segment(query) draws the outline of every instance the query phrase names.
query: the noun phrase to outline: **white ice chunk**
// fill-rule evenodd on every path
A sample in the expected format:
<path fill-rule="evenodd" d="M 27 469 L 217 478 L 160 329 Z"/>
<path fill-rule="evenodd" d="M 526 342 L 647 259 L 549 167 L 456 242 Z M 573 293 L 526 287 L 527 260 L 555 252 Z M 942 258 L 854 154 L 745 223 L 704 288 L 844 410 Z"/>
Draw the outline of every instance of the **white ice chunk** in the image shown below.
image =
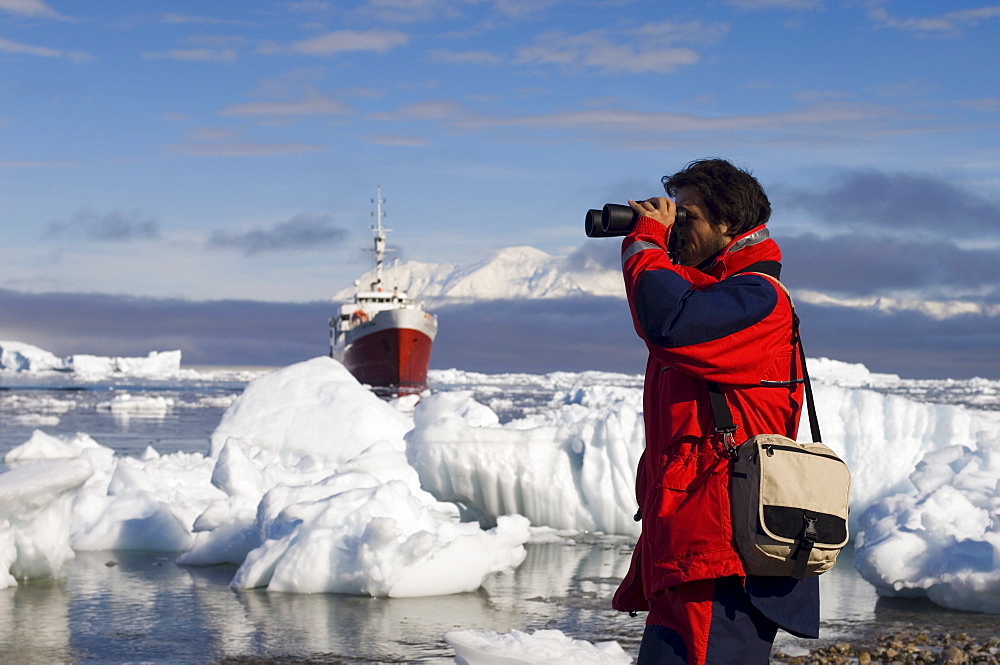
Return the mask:
<path fill-rule="evenodd" d="M 874 585 L 880 595 L 924 595 L 940 605 L 956 609 L 1000 613 L 1000 439 L 983 436 L 974 447 L 956 446 L 927 453 L 911 476 L 918 490 L 915 494 L 897 494 L 882 499 L 871 506 L 860 518 L 862 529 L 855 554 L 855 565 L 865 579 Z"/>
<path fill-rule="evenodd" d="M 476 590 L 491 573 L 512 570 L 525 559 L 523 544 L 529 537 L 528 520 L 520 516 L 501 517 L 496 528 L 484 533 L 476 523 L 458 523 L 435 515 L 427 506 L 428 498 L 413 493 L 407 484 L 397 480 L 365 488 L 365 479 L 356 473 L 350 480 L 363 486 L 340 491 L 336 481 L 328 488 L 337 492 L 323 499 L 312 498 L 324 487 L 273 490 L 260 512 L 268 512 L 266 505 L 288 504 L 273 520 L 263 519 L 261 525 L 268 537 L 261 546 L 249 553 L 233 580 L 234 588 L 266 587 L 270 590 L 305 593 L 328 592 L 364 595 L 402 597 L 451 594 Z M 273 496 L 280 490 L 280 500 Z"/>
<path fill-rule="evenodd" d="M 415 411 L 415 428 L 407 435 L 408 459 L 420 475 L 422 485 L 442 500 L 463 502 L 489 518 L 508 513 L 524 514 L 537 526 L 634 535 L 639 531 L 635 521 L 634 474 L 642 449 L 641 392 L 625 390 L 593 409 L 577 404 L 566 404 L 545 415 L 501 425 L 489 408 L 475 402 L 470 392 L 438 393 L 423 400 Z"/>
<path fill-rule="evenodd" d="M 77 354 L 69 357 L 68 361 L 75 375 L 85 378 L 102 377 L 118 374 L 133 376 L 152 377 L 174 376 L 180 372 L 181 356 L 181 350 L 171 351 L 152 351 L 145 357 L 107 357 L 84 354 Z"/>
<path fill-rule="evenodd" d="M 332 358 L 315 358 L 254 380 L 224 415 L 211 441 L 216 461 L 211 483 L 227 495 L 208 506 L 194 522 L 194 543 L 177 561 L 194 566 L 229 561 L 241 564 L 232 582 L 233 587 L 304 593 L 331 592 L 377 596 L 439 595 L 470 591 L 480 587 L 487 576 L 517 567 L 526 555 L 523 545 L 530 536 L 528 520 L 520 516 L 500 517 L 496 528 L 486 532 L 476 523 L 461 523 L 457 506 L 440 502 L 420 487 L 417 472 L 407 464 L 402 436 L 413 424 L 399 409 L 376 398 Z"/>
<path fill-rule="evenodd" d="M 77 354 L 59 358 L 50 352 L 29 344 L 13 341 L 0 341 L 0 371 L 6 371 L 23 373 L 72 372 L 75 378 L 91 380 L 116 375 L 124 375 L 155 378 L 160 377 L 172 377 L 180 375 L 181 354 L 179 350 L 150 352 L 146 357 L 109 357 L 86 354 Z"/>
<path fill-rule="evenodd" d="M 539 630 L 531 634 L 515 630 L 502 635 L 492 631 L 458 630 L 445 633 L 443 638 L 456 652 L 456 662 L 460 665 L 565 665 L 569 663 L 576 665 L 631 665 L 632 661 L 617 642 L 612 641 L 593 644 L 584 640 L 575 640 L 558 630 Z"/>
<path fill-rule="evenodd" d="M 318 357 L 268 374 L 252 381 L 225 413 L 211 438 L 211 455 L 217 457 L 228 439 L 234 437 L 243 440 L 253 446 L 278 452 L 286 457 L 297 458 L 306 455 L 340 461 L 352 458 L 374 442 L 382 439 L 397 442 L 402 450 L 402 435 L 412 426 L 407 418 L 362 387 L 339 362 L 327 357 Z"/>
<path fill-rule="evenodd" d="M 121 393 L 114 396 L 110 401 L 98 403 L 96 409 L 109 411 L 115 415 L 137 415 L 164 416 L 175 406 L 175 400 L 171 397 L 156 395 L 135 395 L 128 393 Z"/>
<path fill-rule="evenodd" d="M 207 507 L 225 495 L 210 483 L 214 460 L 197 453 L 175 453 L 162 456 L 148 450 L 143 459 L 128 457 L 114 458 L 109 467 L 101 469 L 78 494 L 74 503 L 74 524 L 71 542 L 75 550 L 143 550 L 173 552 L 184 551 L 191 545 L 194 521 Z"/>
<path fill-rule="evenodd" d="M 69 437 L 60 437 L 48 434 L 40 430 L 35 430 L 27 441 L 8 451 L 4 457 L 4 462 L 11 466 L 33 461 L 52 459 L 70 459 L 83 458 L 88 460 L 94 469 L 103 469 L 111 465 L 114 455 L 112 450 L 102 446 L 87 434 L 79 433 Z"/>
<path fill-rule="evenodd" d="M 85 459 L 39 461 L 17 467 L 0 475 L 0 588 L 15 586 L 18 579 L 58 577 L 63 567 L 74 555 L 69 543 L 72 518 L 71 504 L 75 493 L 92 475 L 93 469 Z"/>
<path fill-rule="evenodd" d="M 69 361 L 63 358 L 59 358 L 50 352 L 33 345 L 14 341 L 0 341 L 0 371 L 20 372 L 63 371 L 71 369 Z"/>

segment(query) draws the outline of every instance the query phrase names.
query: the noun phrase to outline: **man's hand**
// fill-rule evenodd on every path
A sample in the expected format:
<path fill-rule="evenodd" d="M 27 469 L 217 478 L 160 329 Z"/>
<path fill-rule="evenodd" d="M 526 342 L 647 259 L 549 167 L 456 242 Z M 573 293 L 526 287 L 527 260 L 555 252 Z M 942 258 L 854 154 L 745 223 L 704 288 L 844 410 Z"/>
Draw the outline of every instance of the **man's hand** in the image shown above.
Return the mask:
<path fill-rule="evenodd" d="M 654 197 L 641 202 L 637 202 L 632 200 L 628 201 L 629 206 L 640 215 L 653 219 L 668 228 L 672 226 L 675 220 L 676 206 L 674 202 L 668 198 L 662 197 Z"/>

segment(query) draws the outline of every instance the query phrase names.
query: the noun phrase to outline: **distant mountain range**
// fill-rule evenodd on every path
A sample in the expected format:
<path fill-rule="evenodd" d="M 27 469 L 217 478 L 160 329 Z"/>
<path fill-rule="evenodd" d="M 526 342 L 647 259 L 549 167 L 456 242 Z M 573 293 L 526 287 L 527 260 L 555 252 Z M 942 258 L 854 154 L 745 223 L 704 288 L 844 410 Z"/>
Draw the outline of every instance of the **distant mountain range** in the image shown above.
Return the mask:
<path fill-rule="evenodd" d="M 935 320 L 942 320 L 965 315 L 975 315 L 991 317 L 1000 316 L 1000 305 L 991 305 L 958 300 L 952 301 L 926 301 L 897 299 L 883 296 L 840 298 L 809 290 L 793 290 L 793 295 L 797 302 L 805 302 L 813 305 L 892 313 L 912 312 L 921 314 Z"/>
<path fill-rule="evenodd" d="M 625 297 L 620 269 L 610 269 L 593 260 L 553 256 L 530 246 L 516 246 L 498 250 L 485 260 L 465 265 L 423 263 L 414 261 L 400 263 L 386 270 L 386 283 L 406 292 L 413 298 L 429 304 L 454 303 L 504 299 L 556 299 L 583 295 L 598 296 Z M 350 299 L 355 291 L 352 286 L 343 289 L 332 296 L 335 301 Z M 373 280 L 373 270 L 358 280 L 363 285 Z"/>
<path fill-rule="evenodd" d="M 387 282 L 430 306 L 508 299 L 556 299 L 580 296 L 625 297 L 620 268 L 578 253 L 568 257 L 554 256 L 530 246 L 514 246 L 501 249 L 482 261 L 469 264 L 435 264 L 412 261 L 400 263 L 387 269 Z M 964 315 L 1000 316 L 1000 305 L 988 305 L 963 301 L 936 301 L 904 300 L 881 296 L 844 298 L 809 290 L 792 288 L 792 293 L 797 302 L 819 306 L 888 313 L 914 312 L 938 321 Z M 331 298 L 335 301 L 349 300 L 355 291 L 352 285 L 339 291 Z M 359 281 L 362 285 L 373 280 L 373 272 L 368 272 Z"/>

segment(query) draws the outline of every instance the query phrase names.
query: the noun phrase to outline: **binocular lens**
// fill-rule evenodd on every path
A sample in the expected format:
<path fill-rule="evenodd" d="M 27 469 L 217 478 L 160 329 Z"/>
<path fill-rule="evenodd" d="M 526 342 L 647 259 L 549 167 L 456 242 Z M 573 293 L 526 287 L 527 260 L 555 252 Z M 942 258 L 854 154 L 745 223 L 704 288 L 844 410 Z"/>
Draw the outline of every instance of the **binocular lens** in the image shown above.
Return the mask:
<path fill-rule="evenodd" d="M 585 231 L 587 236 L 593 238 L 622 236 L 629 235 L 640 215 L 627 205 L 608 203 L 600 210 L 592 209 L 587 212 L 585 220 Z M 685 224 L 686 212 L 683 208 L 677 208 L 675 212 L 675 222 L 681 225 Z"/>
<path fill-rule="evenodd" d="M 585 221 L 585 232 L 588 237 L 603 237 L 602 214 L 601 210 L 590 209 L 587 213 Z"/>

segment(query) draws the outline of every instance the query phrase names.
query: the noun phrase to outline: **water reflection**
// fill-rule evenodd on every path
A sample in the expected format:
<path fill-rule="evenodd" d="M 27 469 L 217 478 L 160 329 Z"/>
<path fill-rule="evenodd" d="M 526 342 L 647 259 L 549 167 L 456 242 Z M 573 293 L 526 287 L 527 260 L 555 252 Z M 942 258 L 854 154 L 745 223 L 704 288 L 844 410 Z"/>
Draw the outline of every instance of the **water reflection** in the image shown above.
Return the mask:
<path fill-rule="evenodd" d="M 260 590 L 236 591 L 227 586 L 235 571 L 233 567 L 191 568 L 177 566 L 170 555 L 133 552 L 81 553 L 67 566 L 65 581 L 32 583 L 0 591 L 0 658 L 4 663 L 156 661 L 178 663 L 200 663 L 245 657 L 276 657 L 334 659 L 351 663 L 386 662 L 453 663 L 453 655 L 441 635 L 457 628 L 500 632 L 556 627 L 577 638 L 612 639 L 607 628 L 622 619 L 608 606 L 608 598 L 627 567 L 630 544 L 622 538 L 530 545 L 526 561 L 515 573 L 495 576 L 479 592 L 431 598 L 380 599 L 322 594 L 282 594 Z M 626 632 L 641 632 L 637 618 Z"/>
<path fill-rule="evenodd" d="M 283 594 L 259 590 L 237 591 L 228 587 L 235 567 L 188 568 L 177 566 L 170 555 L 145 553 L 81 553 L 67 567 L 66 580 L 36 582 L 0 591 L 0 663 L 147 662 L 193 663 L 234 662 L 281 658 L 348 663 L 392 662 L 453 664 L 453 654 L 441 637 L 446 631 L 460 629 L 503 632 L 556 628 L 575 638 L 596 642 L 615 639 L 634 657 L 644 620 L 610 610 L 610 597 L 627 570 L 632 544 L 627 538 L 594 538 L 529 545 L 527 559 L 515 573 L 492 577 L 477 593 L 426 598 L 380 599 L 322 594 Z M 823 637 L 828 642 L 916 627 L 990 634 L 996 617 L 943 610 L 925 601 L 880 599 L 852 568 L 849 550 L 838 567 L 821 578 Z M 792 645 L 808 648 L 816 644 L 781 634 L 777 647 Z"/>
<path fill-rule="evenodd" d="M 54 663 L 69 662 L 70 627 L 69 612 L 71 594 L 62 583 L 49 581 L 36 583 L 28 587 L 0 590 L 0 652 L 5 663 Z"/>

